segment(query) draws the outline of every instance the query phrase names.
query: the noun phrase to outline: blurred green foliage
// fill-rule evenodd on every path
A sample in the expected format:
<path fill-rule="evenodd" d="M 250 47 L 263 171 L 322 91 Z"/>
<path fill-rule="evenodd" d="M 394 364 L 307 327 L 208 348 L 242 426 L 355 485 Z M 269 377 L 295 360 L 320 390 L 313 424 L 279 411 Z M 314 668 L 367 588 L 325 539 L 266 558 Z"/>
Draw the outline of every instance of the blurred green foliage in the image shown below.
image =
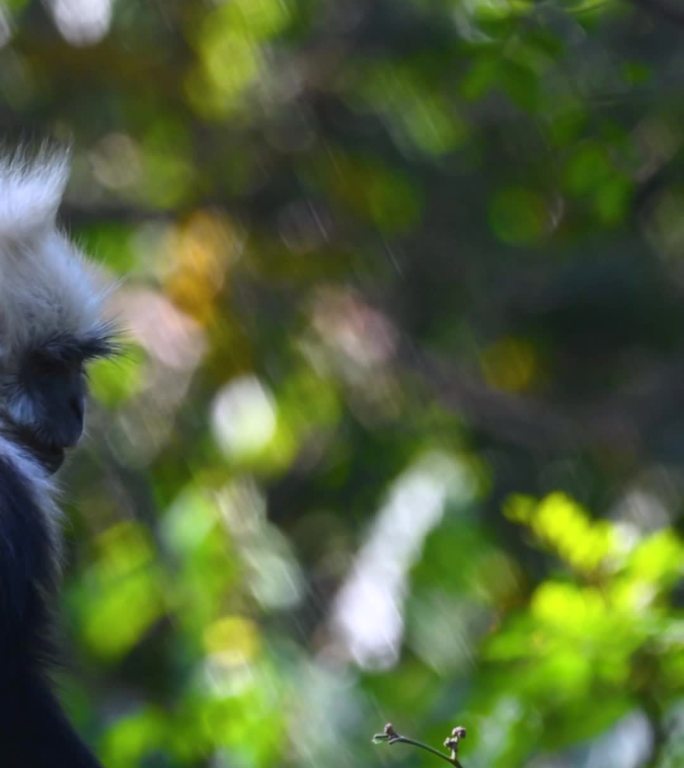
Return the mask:
<path fill-rule="evenodd" d="M 52 135 L 73 145 L 73 174 L 63 214 L 65 224 L 121 283 L 112 307 L 128 334 L 125 357 L 93 368 L 91 435 L 65 472 L 69 517 L 64 622 L 76 662 L 63 687 L 70 710 L 109 768 L 350 766 L 429 762 L 435 758 L 400 747 L 374 749 L 369 738 L 390 718 L 402 732 L 438 745 L 456 723 L 469 727 L 460 755 L 466 768 L 674 768 L 684 764 L 684 398 L 684 294 L 682 28 L 662 0 L 579 2 L 507 0 L 154 0 L 145 4 L 124 0 L 0 1 L 0 124 L 6 145 Z"/>

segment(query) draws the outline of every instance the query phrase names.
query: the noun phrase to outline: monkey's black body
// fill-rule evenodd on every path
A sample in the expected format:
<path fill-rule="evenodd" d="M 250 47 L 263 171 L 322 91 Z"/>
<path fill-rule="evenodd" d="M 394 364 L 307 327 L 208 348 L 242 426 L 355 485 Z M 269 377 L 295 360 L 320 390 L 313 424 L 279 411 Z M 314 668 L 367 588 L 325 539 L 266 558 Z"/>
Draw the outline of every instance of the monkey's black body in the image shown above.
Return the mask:
<path fill-rule="evenodd" d="M 99 768 L 99 764 L 74 731 L 53 692 L 49 671 L 54 658 L 52 610 L 55 606 L 59 575 L 59 518 L 51 476 L 61 466 L 65 450 L 76 445 L 83 429 L 86 393 L 85 366 L 89 360 L 111 353 L 111 328 L 101 318 L 103 291 L 97 289 L 89 263 L 56 225 L 56 214 L 66 182 L 68 162 L 65 154 L 44 152 L 32 158 L 21 152 L 0 160 L 0 768 Z"/>
<path fill-rule="evenodd" d="M 0 712 L 2 723 L 0 730 L 0 746 L 3 767 L 12 768 L 101 768 L 99 764 L 81 741 L 65 717 L 52 693 L 42 680 L 35 680 L 27 675 L 16 681 L 16 696 L 12 697 L 11 688 L 9 695 L 3 696 Z"/>
<path fill-rule="evenodd" d="M 29 486 L 29 479 L 21 477 L 21 470 L 9 458 L 0 456 L 0 765 L 4 768 L 98 768 L 99 764 L 77 736 L 62 711 L 50 688 L 47 669 L 54 657 L 51 610 L 56 588 L 56 556 L 50 522 L 45 516 Z"/>

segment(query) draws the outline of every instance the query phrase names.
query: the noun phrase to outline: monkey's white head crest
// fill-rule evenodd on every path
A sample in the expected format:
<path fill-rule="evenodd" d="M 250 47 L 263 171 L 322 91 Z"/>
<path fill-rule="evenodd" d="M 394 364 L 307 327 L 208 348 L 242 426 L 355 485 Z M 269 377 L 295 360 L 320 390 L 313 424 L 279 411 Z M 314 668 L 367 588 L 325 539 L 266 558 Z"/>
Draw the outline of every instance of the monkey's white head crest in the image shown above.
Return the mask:
<path fill-rule="evenodd" d="M 68 153 L 51 150 L 43 150 L 33 154 L 18 151 L 0 161 L 0 367 L 11 366 L 26 351 L 63 339 L 94 346 L 110 344 L 111 328 L 102 318 L 103 305 L 108 289 L 99 284 L 95 271 L 84 256 L 56 225 L 56 215 L 67 182 L 69 163 Z"/>

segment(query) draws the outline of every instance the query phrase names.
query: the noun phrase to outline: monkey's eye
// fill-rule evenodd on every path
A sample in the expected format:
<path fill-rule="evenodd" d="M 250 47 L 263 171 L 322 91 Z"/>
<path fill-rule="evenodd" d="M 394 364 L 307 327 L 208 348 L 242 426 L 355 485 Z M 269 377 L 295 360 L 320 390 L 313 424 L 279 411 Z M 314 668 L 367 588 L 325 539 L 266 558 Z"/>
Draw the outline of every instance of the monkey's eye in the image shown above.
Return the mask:
<path fill-rule="evenodd" d="M 47 357 L 37 357 L 30 362 L 29 367 L 34 374 L 44 375 L 48 375 L 60 372 L 64 369 L 64 363 Z"/>
<path fill-rule="evenodd" d="M 32 358 L 28 363 L 26 367 L 26 372 L 34 376 L 53 376 L 62 375 L 68 372 L 77 373 L 81 373 L 84 367 L 82 361 L 76 359 L 72 360 L 55 359 L 49 356 L 38 355 Z"/>

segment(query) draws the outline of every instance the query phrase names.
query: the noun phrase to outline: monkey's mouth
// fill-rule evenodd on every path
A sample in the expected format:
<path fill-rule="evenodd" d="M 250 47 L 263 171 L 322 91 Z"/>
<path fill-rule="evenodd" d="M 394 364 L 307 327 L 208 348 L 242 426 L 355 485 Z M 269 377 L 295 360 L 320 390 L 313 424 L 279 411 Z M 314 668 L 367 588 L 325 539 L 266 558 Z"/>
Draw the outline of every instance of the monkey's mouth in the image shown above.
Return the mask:
<path fill-rule="evenodd" d="M 32 452 L 49 473 L 53 474 L 60 468 L 64 461 L 65 457 L 65 451 L 63 448 L 53 447 L 47 447 L 43 446 L 40 450 L 32 449 Z"/>
<path fill-rule="evenodd" d="M 61 466 L 65 457 L 65 452 L 64 448 L 55 444 L 44 441 L 28 430 L 18 430 L 16 434 L 18 441 L 30 454 L 34 458 L 51 474 L 55 473 Z"/>

